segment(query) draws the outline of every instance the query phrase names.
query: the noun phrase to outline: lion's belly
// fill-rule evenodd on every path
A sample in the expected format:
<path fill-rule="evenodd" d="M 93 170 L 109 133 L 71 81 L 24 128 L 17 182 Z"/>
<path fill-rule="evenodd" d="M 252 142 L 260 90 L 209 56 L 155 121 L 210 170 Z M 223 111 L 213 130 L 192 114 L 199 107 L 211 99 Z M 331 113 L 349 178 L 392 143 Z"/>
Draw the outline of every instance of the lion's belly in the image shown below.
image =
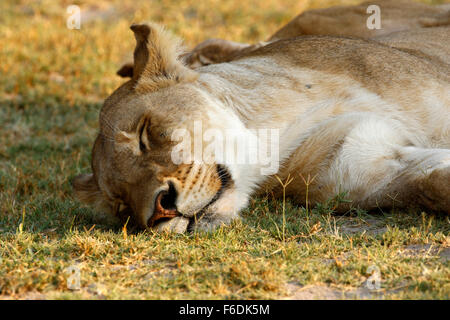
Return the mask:
<path fill-rule="evenodd" d="M 297 124 L 290 124 L 286 134 L 280 136 L 280 155 L 285 157 L 287 150 L 293 150 L 290 154 L 280 165 L 280 170 L 277 175 L 285 182 L 289 175 L 293 180 L 286 189 L 286 194 L 300 204 L 311 203 L 322 203 L 339 194 L 351 190 L 351 198 L 354 206 L 360 200 L 363 207 L 367 204 L 364 200 L 374 193 L 379 185 L 389 183 L 390 177 L 383 177 L 383 173 L 377 171 L 377 161 L 383 161 L 384 155 L 389 156 L 392 152 L 389 144 L 385 146 L 382 142 L 371 145 L 374 136 L 399 146 L 413 145 L 428 148 L 450 148 L 450 113 L 448 109 L 450 105 L 446 102 L 448 94 L 437 89 L 417 93 L 417 104 L 407 108 L 388 99 L 384 99 L 359 86 L 346 89 L 342 99 L 334 98 L 316 104 L 316 107 L 306 111 L 296 118 Z M 351 158 L 344 161 L 339 158 L 346 158 L 344 150 L 352 139 L 362 141 L 361 145 L 369 151 L 376 148 L 374 156 L 369 156 L 364 173 L 373 177 L 372 181 L 362 181 L 355 176 L 364 160 L 360 159 L 353 164 Z M 269 177 L 258 191 L 260 195 L 269 190 L 277 196 L 281 195 L 283 190 L 277 178 Z M 346 210 L 345 204 L 339 209 Z M 435 97 L 436 92 L 442 95 Z"/>

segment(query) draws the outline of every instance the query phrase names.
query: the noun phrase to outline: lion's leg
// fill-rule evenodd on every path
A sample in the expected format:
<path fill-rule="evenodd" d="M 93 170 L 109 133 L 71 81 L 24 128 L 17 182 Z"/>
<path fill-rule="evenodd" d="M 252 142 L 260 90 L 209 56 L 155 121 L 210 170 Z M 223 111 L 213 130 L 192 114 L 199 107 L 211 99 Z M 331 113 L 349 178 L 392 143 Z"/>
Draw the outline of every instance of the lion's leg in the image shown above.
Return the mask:
<path fill-rule="evenodd" d="M 412 135 L 404 132 L 396 123 L 374 117 L 370 119 L 365 119 L 353 127 L 347 134 L 340 150 L 327 169 L 319 178 L 319 182 L 329 187 L 323 189 L 335 194 L 345 190 L 353 205 L 368 209 L 379 207 L 396 207 L 419 206 L 429 209 L 450 213 L 450 149 L 435 149 L 412 146 Z"/>
<path fill-rule="evenodd" d="M 384 189 L 372 196 L 372 202 L 375 200 L 379 201 L 383 198 L 388 205 L 388 201 L 385 195 L 389 198 L 398 198 L 398 202 L 400 206 L 419 206 L 430 210 L 442 212 L 450 214 L 450 149 L 430 149 L 414 147 L 403 147 L 398 150 L 399 161 L 404 167 Z"/>
<path fill-rule="evenodd" d="M 239 212 L 248 204 L 248 195 L 239 191 L 234 186 L 224 192 L 223 196 L 210 206 L 207 211 L 193 219 L 190 229 L 195 230 L 210 231 L 222 225 L 226 225 L 239 218 Z"/>

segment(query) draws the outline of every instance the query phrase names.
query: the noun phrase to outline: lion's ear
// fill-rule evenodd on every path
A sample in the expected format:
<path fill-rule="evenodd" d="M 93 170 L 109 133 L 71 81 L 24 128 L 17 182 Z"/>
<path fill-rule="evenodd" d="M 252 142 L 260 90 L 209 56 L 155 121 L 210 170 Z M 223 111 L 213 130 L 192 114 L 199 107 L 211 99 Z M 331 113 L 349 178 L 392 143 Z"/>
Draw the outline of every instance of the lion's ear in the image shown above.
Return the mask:
<path fill-rule="evenodd" d="M 180 40 L 165 30 L 161 26 L 154 24 L 133 24 L 130 28 L 134 33 L 136 40 L 136 47 L 134 53 L 134 63 L 132 80 L 136 82 L 136 88 L 140 86 L 144 86 L 149 89 L 153 87 L 159 87 L 182 81 L 191 81 L 197 79 L 197 74 L 185 66 L 179 59 L 179 57 L 183 50 Z"/>
<path fill-rule="evenodd" d="M 115 73 L 121 77 L 126 78 L 132 78 L 133 76 L 133 67 L 134 67 L 133 63 L 130 62 L 123 65 L 123 66 Z"/>
<path fill-rule="evenodd" d="M 79 201 L 89 205 L 97 205 L 105 200 L 92 174 L 81 174 L 73 179 L 72 184 L 75 196 Z"/>

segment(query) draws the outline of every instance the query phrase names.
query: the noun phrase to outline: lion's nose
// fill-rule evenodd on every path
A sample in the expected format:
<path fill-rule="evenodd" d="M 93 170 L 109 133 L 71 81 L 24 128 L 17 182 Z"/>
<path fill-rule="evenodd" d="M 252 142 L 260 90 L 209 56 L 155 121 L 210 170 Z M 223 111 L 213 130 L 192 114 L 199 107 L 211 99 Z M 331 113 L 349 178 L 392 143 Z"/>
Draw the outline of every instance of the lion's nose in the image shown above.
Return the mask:
<path fill-rule="evenodd" d="M 158 194 L 156 198 L 154 211 L 151 217 L 148 222 L 148 227 L 153 227 L 158 220 L 164 219 L 168 219 L 173 218 L 180 215 L 180 214 L 177 210 L 175 203 L 176 198 L 177 194 L 175 188 L 172 184 L 169 184 L 169 191 L 162 191 Z"/>

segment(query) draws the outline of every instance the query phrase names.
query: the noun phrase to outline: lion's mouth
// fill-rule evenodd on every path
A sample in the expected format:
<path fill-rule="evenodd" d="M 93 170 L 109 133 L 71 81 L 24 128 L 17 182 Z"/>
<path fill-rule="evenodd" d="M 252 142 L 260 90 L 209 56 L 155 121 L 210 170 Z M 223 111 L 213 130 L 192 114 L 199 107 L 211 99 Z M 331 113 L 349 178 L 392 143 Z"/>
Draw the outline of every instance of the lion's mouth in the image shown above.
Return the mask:
<path fill-rule="evenodd" d="M 231 175 L 226 167 L 218 164 L 216 167 L 217 173 L 221 183 L 220 188 L 209 202 L 195 214 L 191 217 L 187 217 L 177 210 L 175 206 L 175 201 L 177 194 L 173 185 L 169 184 L 169 190 L 160 192 L 155 200 L 155 212 L 148 221 L 148 227 L 151 228 L 164 221 L 177 217 L 183 217 L 189 219 L 189 227 L 197 222 L 201 219 L 204 218 L 208 211 L 208 208 L 212 206 L 216 202 L 231 183 L 232 179 Z"/>

